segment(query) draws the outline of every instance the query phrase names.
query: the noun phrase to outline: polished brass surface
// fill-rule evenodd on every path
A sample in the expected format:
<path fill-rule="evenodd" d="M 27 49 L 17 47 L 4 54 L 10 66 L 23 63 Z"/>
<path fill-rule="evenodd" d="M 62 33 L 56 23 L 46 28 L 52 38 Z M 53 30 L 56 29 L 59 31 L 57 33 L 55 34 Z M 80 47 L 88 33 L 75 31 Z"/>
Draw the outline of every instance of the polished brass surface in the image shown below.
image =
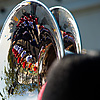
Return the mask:
<path fill-rule="evenodd" d="M 39 81 L 38 77 L 40 76 L 39 71 L 41 74 L 41 71 L 45 69 L 40 70 L 41 64 L 43 62 L 42 68 L 43 66 L 47 66 L 49 68 L 54 59 L 59 59 L 63 57 L 64 56 L 63 47 L 61 40 L 60 31 L 54 18 L 52 14 L 46 6 L 42 3 L 38 1 L 32 0 L 26 0 L 17 5 L 10 13 L 7 18 L 2 29 L 0 37 L 0 64 L 0 69 L 1 67 L 0 74 L 0 79 L 1 77 L 0 86 L 1 84 L 0 89 L 1 98 L 4 99 L 15 99 L 15 98 L 19 100 L 22 98 L 26 100 L 27 98 L 36 100 L 38 95 L 38 89 L 39 91 L 41 85 L 39 86 L 38 86 L 40 82 L 37 81 Z M 51 57 L 53 58 L 51 60 L 50 56 Z"/>
<path fill-rule="evenodd" d="M 72 19 L 70 13 L 65 11 L 65 12 L 60 8 L 58 9 L 56 13 L 55 9 L 50 10 L 42 3 L 36 0 L 27 0 L 20 3 L 11 11 L 6 20 L 1 31 L 0 36 L 0 88 L 0 95 L 3 100 L 7 99 L 20 100 L 22 99 L 27 100 L 34 99 L 32 100 L 37 100 L 38 93 L 43 85 L 46 81 L 47 73 L 48 75 L 48 70 L 55 59 L 59 60 L 68 54 L 79 53 L 81 53 L 81 44 L 79 35 L 79 31 L 73 18 Z M 55 14 L 59 12 L 59 13 L 62 13 L 62 16 L 60 21 L 58 14 L 56 17 Z M 64 26 L 62 21 L 66 20 L 67 16 L 69 18 L 69 22 L 64 23 Z M 63 15 L 65 14 L 63 13 L 69 13 L 67 14 Z M 67 26 L 69 25 L 70 27 Z M 69 29 L 70 31 L 67 30 Z"/>
<path fill-rule="evenodd" d="M 71 51 L 71 52 L 80 54 L 81 52 L 82 46 L 80 32 L 76 21 L 74 17 L 71 13 L 72 12 L 67 11 L 69 10 L 65 8 L 60 6 L 54 6 L 56 7 L 51 7 L 50 9 L 54 16 L 57 21 L 58 24 L 62 34 L 63 42 L 65 51 L 68 50 L 66 51 Z"/>

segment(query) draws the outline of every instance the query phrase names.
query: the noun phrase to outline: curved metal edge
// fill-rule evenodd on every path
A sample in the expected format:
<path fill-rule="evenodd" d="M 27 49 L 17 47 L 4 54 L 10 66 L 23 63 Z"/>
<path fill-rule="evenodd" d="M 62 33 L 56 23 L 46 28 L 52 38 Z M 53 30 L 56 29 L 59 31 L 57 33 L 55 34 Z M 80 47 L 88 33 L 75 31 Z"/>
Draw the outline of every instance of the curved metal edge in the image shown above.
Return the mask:
<path fill-rule="evenodd" d="M 61 52 L 59 51 L 58 54 L 59 52 L 58 58 L 59 56 L 59 59 L 64 57 L 64 46 L 62 40 L 62 36 L 57 22 L 54 16 L 48 7 L 43 4 L 43 3 L 39 1 L 35 1 L 38 3 L 42 5 L 43 5 L 44 8 L 48 11 L 54 22 L 57 30 L 57 34 L 59 39 L 59 41 Z M 56 50 L 58 51 L 60 49 Z M 30 0 L 28 0 L 28 1 L 29 1 Z M 35 0 L 33 0 L 33 1 L 34 1 Z M 61 56 L 60 54 L 61 53 Z"/>
<path fill-rule="evenodd" d="M 78 35 L 77 33 L 78 36 L 76 36 L 80 38 L 78 40 L 80 44 L 78 46 L 79 50 L 80 51 L 76 53 L 81 54 L 82 50 L 81 52 L 82 48 L 82 41 L 80 32 L 79 27 L 76 20 L 75 19 L 71 12 L 67 9 L 61 6 L 56 6 L 49 8 L 51 12 L 53 9 L 59 8 L 62 9 L 67 12 L 68 12 L 70 16 L 71 16 L 75 23 L 75 25 L 77 28 Z"/>
<path fill-rule="evenodd" d="M 2 28 L 1 32 L 0 33 L 2 37 L 2 34 L 6 24 L 10 18 L 14 15 L 16 10 L 20 9 L 22 6 L 22 5 L 27 6 L 25 5 L 29 5 L 29 2 L 33 2 L 38 4 L 42 6 L 43 7 L 45 7 L 43 8 L 47 10 L 47 11 L 50 15 L 55 24 L 57 31 L 58 32 L 56 32 L 59 39 L 59 46 L 61 50 L 60 51 L 57 47 L 58 55 L 58 57 L 59 59 L 64 57 L 64 46 L 63 45 L 61 33 L 58 27 L 59 27 L 56 21 L 56 20 L 51 12 L 48 7 L 43 4 L 42 2 L 35 0 L 27 0 L 23 1 L 16 6 L 15 6 L 6 19 Z M 1 38 L 0 39 L 1 41 Z"/>

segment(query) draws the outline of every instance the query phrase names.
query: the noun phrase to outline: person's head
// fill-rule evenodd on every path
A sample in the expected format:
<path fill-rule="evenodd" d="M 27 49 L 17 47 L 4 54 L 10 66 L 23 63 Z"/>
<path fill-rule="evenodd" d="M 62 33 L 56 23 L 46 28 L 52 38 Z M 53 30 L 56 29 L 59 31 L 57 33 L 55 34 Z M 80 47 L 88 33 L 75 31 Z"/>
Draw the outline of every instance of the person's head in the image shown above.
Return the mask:
<path fill-rule="evenodd" d="M 98 55 L 94 56 L 88 55 L 70 55 L 65 57 L 59 61 L 55 61 L 52 65 L 51 69 L 48 75 L 47 82 L 42 98 L 42 100 L 82 100 L 89 99 L 87 100 L 95 99 L 93 100 L 100 99 L 100 80 L 99 82 L 100 74 L 100 56 Z"/>

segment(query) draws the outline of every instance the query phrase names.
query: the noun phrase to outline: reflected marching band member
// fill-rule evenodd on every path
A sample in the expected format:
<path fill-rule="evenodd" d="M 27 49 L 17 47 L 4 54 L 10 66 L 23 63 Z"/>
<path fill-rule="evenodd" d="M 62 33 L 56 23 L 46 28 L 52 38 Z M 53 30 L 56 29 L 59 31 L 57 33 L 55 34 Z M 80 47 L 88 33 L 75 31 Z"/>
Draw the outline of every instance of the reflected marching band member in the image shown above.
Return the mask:
<path fill-rule="evenodd" d="M 66 51 L 71 53 L 75 53 L 76 54 L 81 52 L 80 42 L 77 43 L 77 38 L 73 36 L 76 34 L 80 34 L 79 33 L 75 33 L 74 27 L 68 27 L 70 26 L 74 26 L 68 22 L 63 25 L 60 25 L 60 19 L 65 19 L 67 18 L 61 18 L 59 16 L 54 18 L 52 11 L 50 13 L 50 11 L 45 5 L 38 1 L 34 0 L 25 0 L 14 8 L 7 19 L 4 30 L 8 30 L 6 31 L 7 32 L 3 31 L 3 33 L 7 39 L 7 34 L 10 33 L 8 38 L 6 42 L 5 39 L 3 43 L 9 42 L 11 44 L 6 47 L 10 46 L 9 48 L 8 55 L 6 55 L 8 61 L 4 59 L 4 62 L 8 62 L 7 66 L 4 71 L 6 75 L 9 78 L 4 78 L 5 80 L 5 84 L 10 87 L 4 88 L 9 91 L 8 92 L 8 99 L 10 94 L 18 94 L 24 95 L 24 93 L 28 94 L 38 91 L 37 95 L 43 85 L 47 84 L 47 78 L 48 72 L 54 60 L 56 59 L 60 60 L 62 58 L 66 55 Z M 58 23 L 58 25 L 55 18 L 60 18 L 58 19 L 57 19 Z M 65 29 L 66 27 L 70 29 L 69 30 Z M 64 15 L 61 12 L 62 16 Z M 63 28 L 60 27 L 63 26 Z M 70 13 L 69 16 L 70 18 Z"/>

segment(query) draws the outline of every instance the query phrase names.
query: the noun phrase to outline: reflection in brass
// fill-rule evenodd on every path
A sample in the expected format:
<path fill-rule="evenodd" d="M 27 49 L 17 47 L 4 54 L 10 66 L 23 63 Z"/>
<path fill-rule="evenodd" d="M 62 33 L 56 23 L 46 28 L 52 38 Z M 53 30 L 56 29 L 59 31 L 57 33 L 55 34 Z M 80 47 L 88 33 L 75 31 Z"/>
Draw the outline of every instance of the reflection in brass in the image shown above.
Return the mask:
<path fill-rule="evenodd" d="M 54 18 L 52 14 L 49 10 L 45 5 L 38 1 L 32 1 L 34 0 L 28 1 L 26 0 L 19 4 L 11 11 L 6 20 L 3 27 L 1 32 L 0 45 L 0 55 L 0 64 L 1 68 L 0 77 L 2 80 L 0 81 L 0 85 L 3 84 L 0 88 L 0 94 L 2 99 L 12 99 L 16 98 L 16 99 L 20 100 L 23 95 L 24 100 L 25 99 L 30 98 L 37 100 L 38 91 L 42 85 L 41 86 L 41 81 L 40 79 L 41 73 L 45 74 L 42 82 L 45 83 L 46 79 L 46 73 L 51 64 L 56 58 L 59 59 L 63 57 L 64 55 L 64 50 L 62 44 L 60 31 Z M 43 65 L 41 65 L 42 60 L 43 61 Z"/>
<path fill-rule="evenodd" d="M 64 49 L 70 51 L 74 53 L 79 53 L 77 54 L 81 53 L 82 46 L 80 45 L 82 45 L 81 41 L 80 34 L 77 24 L 73 16 L 66 8 L 59 6 L 54 6 L 56 7 L 51 7 L 50 9 L 56 19 L 60 29 L 62 35 L 64 47 Z"/>
<path fill-rule="evenodd" d="M 63 58 L 65 54 L 65 50 L 67 50 L 73 53 L 80 53 L 82 48 L 78 48 L 77 45 L 81 45 L 77 42 L 77 38 L 74 36 L 78 35 L 73 33 L 76 32 L 74 27 L 72 23 L 72 19 L 67 19 L 71 21 L 64 24 L 65 25 L 60 25 L 61 21 L 57 19 L 58 23 L 58 25 L 54 17 L 48 8 L 42 3 L 38 1 L 32 0 L 26 0 L 17 5 L 10 13 L 7 18 L 1 31 L 0 38 L 0 69 L 1 67 L 0 74 L 0 86 L 1 84 L 0 91 L 0 95 L 3 100 L 10 99 L 16 99 L 20 100 L 22 96 L 24 100 L 25 99 L 30 99 L 37 100 L 38 93 L 43 85 L 46 81 L 47 73 L 48 75 L 48 70 L 55 59 L 59 59 Z M 71 32 L 66 31 L 64 30 L 65 28 L 71 30 Z M 59 12 L 53 12 L 55 13 L 62 14 L 62 13 L 59 9 Z M 56 16 L 56 18 L 59 18 L 59 16 Z M 71 29 L 68 27 L 71 26 Z"/>

